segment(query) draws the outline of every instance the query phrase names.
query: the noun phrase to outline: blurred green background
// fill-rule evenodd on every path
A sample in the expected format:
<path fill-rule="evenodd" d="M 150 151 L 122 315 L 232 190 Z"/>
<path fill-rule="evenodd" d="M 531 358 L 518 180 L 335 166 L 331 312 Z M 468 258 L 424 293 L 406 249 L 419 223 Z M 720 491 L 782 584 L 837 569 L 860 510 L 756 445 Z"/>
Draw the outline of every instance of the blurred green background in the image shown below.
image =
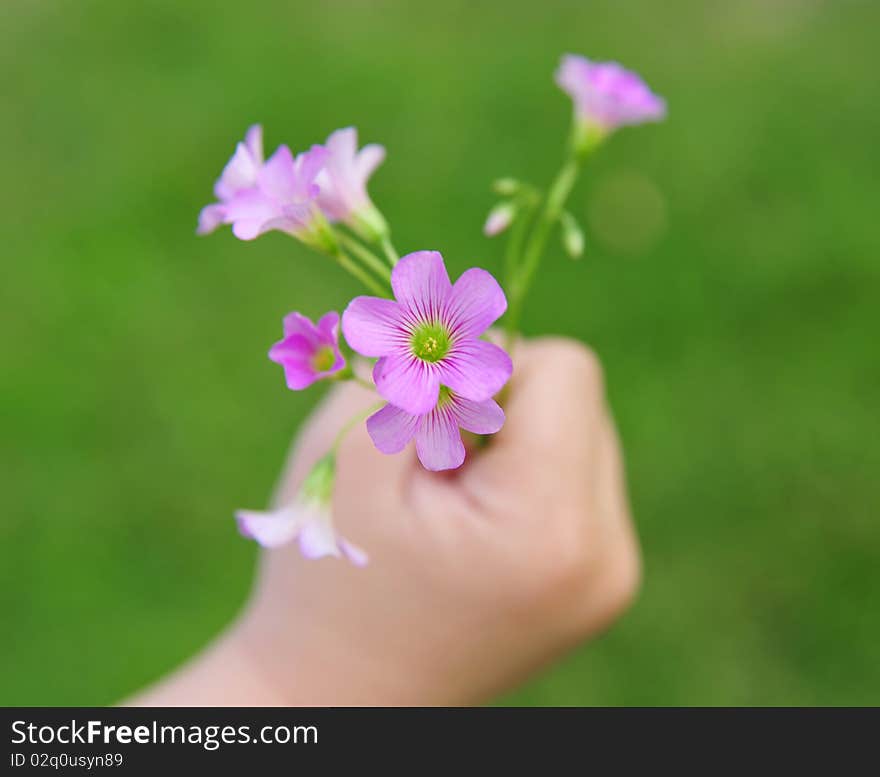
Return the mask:
<path fill-rule="evenodd" d="M 625 444 L 634 510 L 644 545 L 647 581 L 637 605 L 611 632 L 500 701 L 516 704 L 864 704 L 880 702 L 880 491 L 878 487 L 880 82 L 875 72 L 880 3 L 793 0 L 722 2 L 286 2 L 7 0 L 0 5 L 0 225 L 2 229 L 2 519 L 0 535 L 0 704 L 99 704 L 119 699 L 194 653 L 232 617 L 246 595 L 257 551 L 233 529 L 233 508 L 264 503 L 292 433 L 318 396 L 288 392 L 265 353 L 292 307 L 313 315 L 343 304 L 358 288 L 332 266 L 276 232 L 248 245 L 225 233 L 197 240 L 194 223 L 217 175 L 249 122 L 265 124 L 268 145 L 307 146 L 346 124 L 357 124 L 364 142 L 384 142 L 389 155 L 370 188 L 393 225 L 399 249 L 442 249 L 454 275 L 475 262 L 499 271 L 502 246 L 480 234 L 492 178 L 507 173 L 545 182 L 559 165 L 570 103 L 551 81 L 558 57 L 566 50 L 623 61 L 670 101 L 670 119 L 663 125 L 623 131 L 595 158 L 571 205 L 588 229 L 588 256 L 574 264 L 555 246 L 526 314 L 526 331 L 563 333 L 590 342 L 606 364 L 610 396 Z"/>

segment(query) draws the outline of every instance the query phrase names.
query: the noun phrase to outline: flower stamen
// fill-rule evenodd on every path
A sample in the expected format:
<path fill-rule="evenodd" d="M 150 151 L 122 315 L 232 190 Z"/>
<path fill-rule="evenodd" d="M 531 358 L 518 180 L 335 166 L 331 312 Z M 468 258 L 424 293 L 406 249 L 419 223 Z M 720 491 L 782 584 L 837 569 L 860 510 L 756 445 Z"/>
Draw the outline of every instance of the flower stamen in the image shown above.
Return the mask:
<path fill-rule="evenodd" d="M 333 366 L 336 360 L 335 352 L 331 346 L 324 346 L 316 351 L 312 359 L 312 367 L 316 372 L 321 373 L 329 371 Z"/>
<path fill-rule="evenodd" d="M 423 361 L 430 363 L 437 363 L 446 356 L 451 346 L 451 337 L 444 327 L 436 323 L 420 325 L 413 333 L 410 342 L 412 351 L 415 356 Z"/>

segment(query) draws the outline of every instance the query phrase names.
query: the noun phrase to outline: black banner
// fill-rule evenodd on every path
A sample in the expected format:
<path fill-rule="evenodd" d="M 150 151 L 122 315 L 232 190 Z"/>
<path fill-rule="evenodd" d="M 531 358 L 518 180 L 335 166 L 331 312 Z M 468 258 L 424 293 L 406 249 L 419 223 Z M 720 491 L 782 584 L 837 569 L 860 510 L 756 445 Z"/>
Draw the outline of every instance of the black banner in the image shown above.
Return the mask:
<path fill-rule="evenodd" d="M 870 763 L 880 716 L 877 710 L 811 709 L 425 709 L 37 708 L 3 708 L 3 773 L 74 774 L 196 774 L 208 769 L 242 769 L 248 774 L 268 774 L 313 765 L 328 775 L 331 768 L 403 767 L 412 775 L 441 765 L 470 773 L 476 766 L 475 753 L 495 768 L 530 766 L 542 774 L 575 771 L 589 773 L 591 768 L 698 766 L 706 770 L 734 766 L 751 769 L 775 765 L 783 769 L 802 762 L 835 770 Z"/>

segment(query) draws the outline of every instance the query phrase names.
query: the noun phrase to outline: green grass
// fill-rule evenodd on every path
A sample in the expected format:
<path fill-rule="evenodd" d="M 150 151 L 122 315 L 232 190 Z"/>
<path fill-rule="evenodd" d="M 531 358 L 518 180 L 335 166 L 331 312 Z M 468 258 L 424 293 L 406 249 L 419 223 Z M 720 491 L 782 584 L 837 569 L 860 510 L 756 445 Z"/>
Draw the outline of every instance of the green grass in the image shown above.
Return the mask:
<path fill-rule="evenodd" d="M 0 528 L 0 704 L 109 704 L 188 657 L 233 615 L 245 597 L 256 553 L 232 529 L 232 508 L 263 503 L 289 439 L 316 397 L 285 392 L 278 369 L 264 357 L 285 312 L 297 305 L 312 315 L 340 305 L 357 290 L 347 277 L 279 234 L 245 245 L 227 235 L 195 239 L 195 218 L 234 142 L 253 120 L 265 123 L 268 144 L 307 145 L 339 126 L 356 123 L 364 140 L 384 142 L 390 152 L 371 189 L 393 224 L 399 249 L 442 249 L 454 274 L 475 263 L 500 271 L 501 245 L 481 238 L 480 223 L 492 202 L 487 183 L 503 173 L 546 181 L 558 166 L 570 109 L 551 81 L 558 55 L 568 50 L 621 61 L 641 71 L 671 105 L 664 125 L 623 132 L 596 158 L 571 205 L 588 230 L 587 257 L 575 264 L 553 249 L 525 314 L 526 330 L 582 337 L 600 353 L 626 450 L 633 505 L 645 551 L 646 583 L 638 604 L 610 633 L 503 700 L 515 704 L 863 704 L 880 702 L 880 489 L 878 317 L 880 84 L 875 71 L 880 6 L 868 3 L 551 2 L 327 3 L 33 2 L 0 6 L 0 114 L 3 364 L 0 460 L 5 517 Z"/>

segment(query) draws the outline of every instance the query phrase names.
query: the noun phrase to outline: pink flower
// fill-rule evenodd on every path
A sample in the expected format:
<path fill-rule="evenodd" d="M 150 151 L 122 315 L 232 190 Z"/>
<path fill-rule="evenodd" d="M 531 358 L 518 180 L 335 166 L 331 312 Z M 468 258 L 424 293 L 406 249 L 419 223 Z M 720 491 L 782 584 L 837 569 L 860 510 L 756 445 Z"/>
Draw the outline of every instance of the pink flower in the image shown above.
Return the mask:
<path fill-rule="evenodd" d="M 368 560 L 366 553 L 339 535 L 333 525 L 330 506 L 335 475 L 335 462 L 333 454 L 328 454 L 317 463 L 307 478 L 295 500 L 290 505 L 268 512 L 241 510 L 235 514 L 239 529 L 243 536 L 256 540 L 262 547 L 273 548 L 298 540 L 301 552 L 306 558 L 313 559 L 325 556 L 344 557 L 357 566 L 364 566 Z"/>
<path fill-rule="evenodd" d="M 207 234 L 222 224 L 231 224 L 234 235 L 243 240 L 251 240 L 269 230 L 278 229 L 312 244 L 321 245 L 325 239 L 326 225 L 316 202 L 319 188 L 314 181 L 326 161 L 327 151 L 317 145 L 295 157 L 287 146 L 281 145 L 268 161 L 263 162 L 262 129 L 258 124 L 248 130 L 244 143 L 239 143 L 233 156 L 225 168 L 214 189 L 219 202 L 205 207 L 199 215 L 198 234 Z"/>
<path fill-rule="evenodd" d="M 380 357 L 374 368 L 373 377 L 379 394 L 394 406 L 414 415 L 425 415 L 438 404 L 441 385 L 448 387 L 454 394 L 464 399 L 481 402 L 491 398 L 501 389 L 511 375 L 513 363 L 503 349 L 478 338 L 506 311 L 506 298 L 496 280 L 485 270 L 473 268 L 463 273 L 454 286 L 450 283 L 441 253 L 421 250 L 403 257 L 392 271 L 391 282 L 396 301 L 372 297 L 356 297 L 347 307 L 342 320 L 343 332 L 350 346 L 365 357 Z"/>
<path fill-rule="evenodd" d="M 439 400 L 433 410 L 421 416 L 413 415 L 389 404 L 367 419 L 367 429 L 377 449 L 386 454 L 399 454 L 414 437 L 418 457 L 425 469 L 435 471 L 453 469 L 461 466 L 465 458 L 465 449 L 461 439 L 459 428 L 477 434 L 493 434 L 500 430 L 504 422 L 504 412 L 492 398 L 478 402 L 460 398 L 444 386 L 440 390 Z"/>
<path fill-rule="evenodd" d="M 311 320 L 297 312 L 292 312 L 283 319 L 284 338 L 273 345 L 269 352 L 269 359 L 283 366 L 288 389 L 301 390 L 324 378 L 331 376 L 344 368 L 346 362 L 339 349 L 339 314 L 331 311 L 320 318 L 316 326 Z"/>
<path fill-rule="evenodd" d="M 368 196 L 366 186 L 368 179 L 385 158 L 385 149 L 380 145 L 370 144 L 357 151 L 357 129 L 350 127 L 334 131 L 326 141 L 327 156 L 326 163 L 317 178 L 319 188 L 318 203 L 329 221 L 342 221 L 370 239 L 380 238 L 388 232 L 387 224 Z"/>
<path fill-rule="evenodd" d="M 664 100 L 653 93 L 638 75 L 613 62 L 593 62 L 579 55 L 565 55 L 556 74 L 556 83 L 573 98 L 578 119 L 591 125 L 604 133 L 621 126 L 661 120 L 666 116 L 666 105 Z"/>
<path fill-rule="evenodd" d="M 344 557 L 358 566 L 364 566 L 368 559 L 364 551 L 346 540 L 335 531 L 329 511 L 301 502 L 295 502 L 285 507 L 267 512 L 242 510 L 235 512 L 240 534 L 267 548 L 274 548 L 298 540 L 303 557 L 313 559 L 327 556 Z"/>

